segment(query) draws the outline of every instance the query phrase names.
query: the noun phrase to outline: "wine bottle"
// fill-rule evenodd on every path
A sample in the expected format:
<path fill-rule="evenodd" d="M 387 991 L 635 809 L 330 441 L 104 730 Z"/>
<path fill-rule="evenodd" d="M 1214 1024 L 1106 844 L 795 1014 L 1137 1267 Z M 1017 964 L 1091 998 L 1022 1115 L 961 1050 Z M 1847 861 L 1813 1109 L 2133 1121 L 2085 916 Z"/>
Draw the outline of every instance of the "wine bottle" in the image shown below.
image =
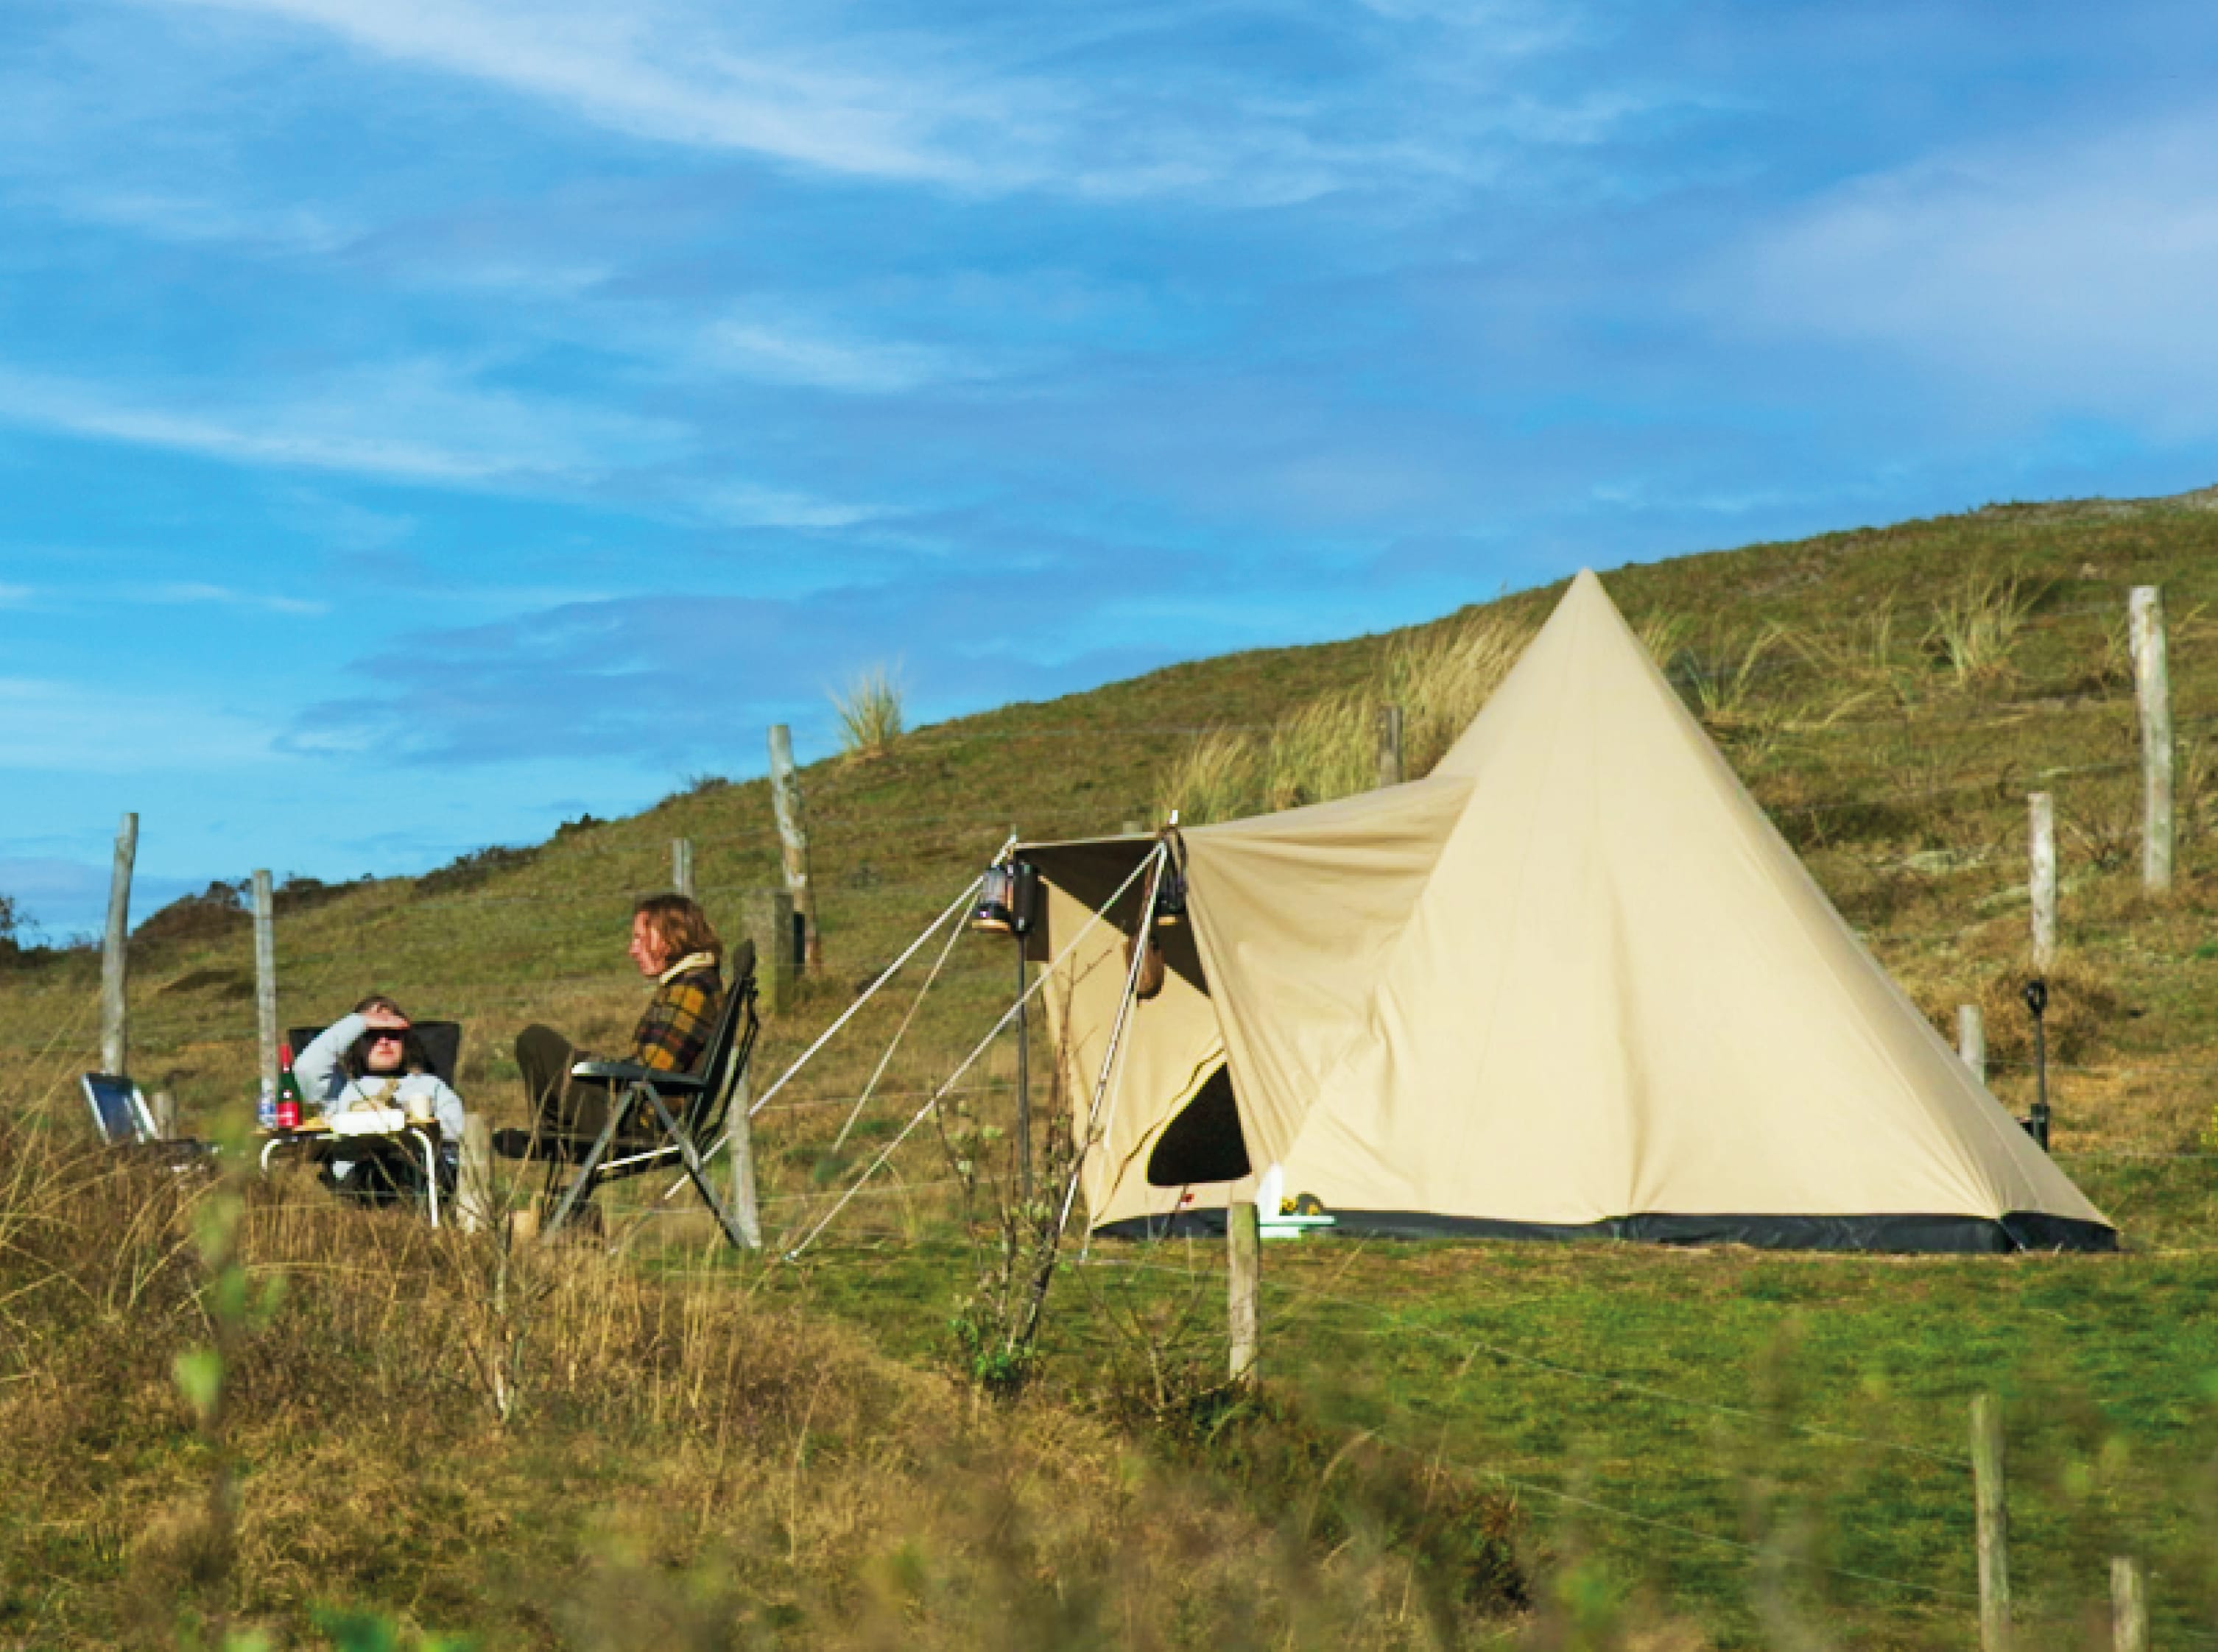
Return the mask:
<path fill-rule="evenodd" d="M 278 1129 L 290 1130 L 300 1129 L 303 1111 L 302 1093 L 293 1064 L 293 1056 L 289 1043 L 282 1043 L 280 1049 L 280 1073 L 276 1120 Z"/>

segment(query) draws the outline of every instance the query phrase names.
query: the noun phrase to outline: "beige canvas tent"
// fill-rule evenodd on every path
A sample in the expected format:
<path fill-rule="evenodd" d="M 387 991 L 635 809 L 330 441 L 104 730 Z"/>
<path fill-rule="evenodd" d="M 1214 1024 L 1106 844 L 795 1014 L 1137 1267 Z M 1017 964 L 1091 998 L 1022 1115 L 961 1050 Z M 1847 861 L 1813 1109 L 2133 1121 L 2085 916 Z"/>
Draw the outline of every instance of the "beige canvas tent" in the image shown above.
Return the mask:
<path fill-rule="evenodd" d="M 2115 1229 L 1978 1082 L 1861 944 L 1684 707 L 1590 572 L 1583 572 L 1514 670 L 1430 777 L 1343 801 L 1183 832 L 1186 916 L 1160 931 L 1169 968 L 1161 993 L 1133 1005 L 1081 1179 L 1093 1228 L 1122 1234 L 1218 1226 L 1230 1199 L 1313 1197 L 1342 1229 L 1405 1234 L 1602 1234 L 1674 1241 L 1895 1250 L 2110 1249 Z M 1056 969 L 1046 993 L 1059 1061 L 1082 1135 L 1125 987 L 1124 936 L 1137 922 L 1141 885 L 1132 885 Z M 1033 956 L 1054 958 L 1155 845 L 1150 838 L 1022 845 L 1046 886 L 1046 919 Z"/>

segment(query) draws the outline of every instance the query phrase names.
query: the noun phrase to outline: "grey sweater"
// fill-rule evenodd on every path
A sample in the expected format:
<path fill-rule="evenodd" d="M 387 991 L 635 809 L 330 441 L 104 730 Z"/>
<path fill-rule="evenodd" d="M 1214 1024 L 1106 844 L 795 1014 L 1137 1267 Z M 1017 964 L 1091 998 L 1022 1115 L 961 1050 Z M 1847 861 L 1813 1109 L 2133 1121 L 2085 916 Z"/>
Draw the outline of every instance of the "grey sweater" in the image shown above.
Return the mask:
<path fill-rule="evenodd" d="M 295 1055 L 294 1070 L 306 1098 L 328 1114 L 358 1105 L 403 1107 L 410 1098 L 428 1093 L 433 1098 L 435 1112 L 443 1141 L 459 1143 L 464 1132 L 464 1107 L 458 1094 L 434 1074 L 427 1073 L 391 1076 L 371 1075 L 359 1080 L 350 1077 L 340 1065 L 346 1053 L 369 1026 L 364 1016 L 352 1012 L 337 1021 Z"/>

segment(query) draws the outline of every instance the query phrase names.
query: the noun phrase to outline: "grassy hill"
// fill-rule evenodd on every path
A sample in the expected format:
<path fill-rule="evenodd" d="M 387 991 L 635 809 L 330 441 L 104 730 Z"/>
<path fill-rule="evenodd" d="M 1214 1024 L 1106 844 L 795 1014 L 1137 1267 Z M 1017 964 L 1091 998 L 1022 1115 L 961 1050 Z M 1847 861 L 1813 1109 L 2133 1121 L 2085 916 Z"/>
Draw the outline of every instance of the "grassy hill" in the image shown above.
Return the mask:
<path fill-rule="evenodd" d="M 2019 506 L 1621 569 L 1604 579 L 1767 808 L 1882 961 L 1942 1024 L 1967 1000 L 1986 1005 L 1997 1094 L 2025 1110 L 2025 794 L 2054 792 L 2063 837 L 2065 944 L 2053 1024 L 2058 1156 L 2128 1239 L 2121 1258 L 1880 1260 L 1486 1245 L 1273 1249 L 1267 1360 L 1285 1438 L 1341 1441 L 1510 1499 L 1538 1612 L 1487 1630 L 1599 1645 L 1626 1634 L 1735 1644 L 1971 1645 L 1973 1572 L 1963 1401 L 1982 1388 L 2006 1395 L 2022 1468 L 2012 1488 L 2022 1605 L 2034 1644 L 2077 1643 L 2112 1551 L 2147 1556 L 2165 1632 L 2218 1628 L 2218 1550 L 2198 1476 L 2214 1459 L 2213 1161 L 2203 1145 L 2218 1077 L 2218 500 Z M 1211 730 L 1265 744 L 1322 706 L 1383 696 L 1415 638 L 1385 636 L 1197 661 L 1088 693 L 959 720 L 804 772 L 827 968 L 766 1031 L 761 1072 L 778 1072 L 982 866 L 1011 829 L 1050 838 L 1149 820 L 1181 764 Z M 283 1019 L 322 1020 L 374 986 L 468 1027 L 462 1092 L 505 1123 L 520 1117 L 509 1049 L 530 1020 L 617 1043 L 639 999 L 621 950 L 631 899 L 666 883 L 672 838 L 693 840 L 703 899 L 721 923 L 779 874 L 765 786 L 709 783 L 626 820 L 577 823 L 536 848 L 479 856 L 427 877 L 292 890 L 277 926 Z M 1255 1532 L 1319 1527 L 1268 1451 L 1203 1439 L 1220 1315 L 1211 1251 L 1100 1249 L 1058 1284 L 1040 1399 L 1087 1446 L 1063 1469 L 1098 1487 L 1124 1447 L 1202 1476 L 1201 1503 L 1256 1556 Z M 945 1154 L 925 1130 L 799 1270 L 716 1258 L 680 1202 L 616 1214 L 628 1278 L 710 1315 L 728 1296 L 833 1339 L 872 1383 L 939 1383 L 948 1310 L 972 1266 Z M 822 1206 L 1007 1001 L 1007 956 L 983 939 L 963 942 L 846 1148 L 829 1143 L 911 999 L 893 990 L 759 1121 L 765 1210 L 778 1230 Z M 245 918 L 215 900 L 158 914 L 133 945 L 133 1067 L 203 1126 L 251 1089 L 253 963 Z M 2126 590 L 2160 584 L 2169 608 L 2184 834 L 2176 894 L 2153 903 L 2139 892 L 2134 719 L 2122 639 Z M 96 1043 L 96 960 L 75 956 L 0 973 L 0 1029 L 30 1111 Z M 123 1408 L 133 1446 L 102 1473 L 22 1494 L 23 1530 L 108 1518 L 118 1483 L 176 1495 L 190 1432 L 156 1370 Z M 429 1604 L 406 1591 L 406 1568 L 350 1570 L 325 1595 L 526 1643 L 620 1643 L 538 1621 L 467 1567 Z M 16 1606 L 0 1634 L 90 1638 L 143 1543 L 123 1532 L 110 1556 L 48 1545 L 78 1605 Z M 528 1464 L 502 1457 L 510 1543 L 545 1557 L 592 1548 L 577 1520 L 526 1520 Z M 609 1481 L 577 1494 L 637 1512 L 678 1445 L 627 1444 Z M 1329 1617 L 1349 1637 L 1416 1644 L 1445 1629 L 1403 1599 Z M 1558 593 L 1551 588 L 1445 616 L 1426 635 L 1530 629 Z M 1357 1509 L 1322 1552 L 1419 1555 L 1431 1541 Z M 15 1370 L 0 1367 L 0 1426 L 59 1379 L 27 1329 Z M 823 1568 L 893 1565 L 898 1532 L 860 1521 L 817 1556 Z M 558 1453 L 594 1408 L 548 1399 L 529 1451 Z M 741 1568 L 753 1600 L 818 1587 L 795 1538 L 782 1577 Z M 966 1086 L 979 1117 L 1000 1117 L 1011 1067 L 1000 1049 Z M 1086 1634 L 1177 1643 L 1223 1620 L 1193 1603 L 1187 1620 Z M 869 1616 L 811 1609 L 778 1633 L 819 1644 Z M 257 1447 L 297 1476 L 312 1444 L 281 1434 Z M 382 1331 L 356 1327 L 331 1358 L 372 1362 Z M 768 1437 L 802 1460 L 813 1426 L 784 1414 Z M 65 1288 L 0 1279 L 33 1314 Z M 274 1271 L 324 1254 L 269 1242 Z M 1286 1596 L 1256 1558 L 1240 1587 Z M 712 1425 L 657 1412 L 674 1441 Z M 710 1495 L 703 1531 L 738 1519 Z M 1338 1575 L 1357 1597 L 1385 1573 Z M 959 1616 L 911 1605 L 948 1636 Z"/>

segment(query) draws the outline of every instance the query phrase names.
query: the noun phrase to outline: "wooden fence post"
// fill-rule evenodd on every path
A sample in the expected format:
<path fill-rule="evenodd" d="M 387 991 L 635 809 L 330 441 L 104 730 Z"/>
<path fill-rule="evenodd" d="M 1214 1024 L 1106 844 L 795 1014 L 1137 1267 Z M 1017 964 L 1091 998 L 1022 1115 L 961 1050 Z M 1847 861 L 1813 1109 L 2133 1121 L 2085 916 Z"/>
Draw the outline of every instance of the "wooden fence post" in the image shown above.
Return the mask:
<path fill-rule="evenodd" d="M 2029 869 L 2033 967 L 2037 973 L 2045 973 L 2054 966 L 2057 947 L 2057 865 L 2053 795 L 2047 793 L 2035 793 L 2029 795 L 2030 853 Z"/>
<path fill-rule="evenodd" d="M 758 988 L 764 1014 L 775 1017 L 791 1006 L 797 959 L 794 939 L 795 912 L 792 896 L 784 889 L 759 890 L 747 896 L 743 906 L 743 929 L 755 946 Z"/>
<path fill-rule="evenodd" d="M 1405 777 L 1403 758 L 1403 709 L 1398 703 L 1379 705 L 1377 716 L 1377 786 L 1381 788 L 1401 784 Z"/>
<path fill-rule="evenodd" d="M 127 1005 L 128 909 L 139 823 L 136 813 L 124 814 L 115 846 L 110 894 L 102 956 L 101 1068 L 105 1073 L 122 1076 L 127 1070 Z"/>
<path fill-rule="evenodd" d="M 2145 890 L 2163 894 L 2172 888 L 2175 844 L 2174 791 L 2174 743 L 2169 692 L 2166 635 L 2160 587 L 2135 587 L 2129 597 L 2129 634 L 2141 727 L 2144 788 L 2143 878 Z"/>
<path fill-rule="evenodd" d="M 1982 1652 L 2010 1652 L 2010 1612 L 2007 1549 L 2007 1513 L 2000 1405 L 1995 1395 L 1984 1394 L 1973 1397 L 1971 1413 L 1971 1440 L 1974 1479 L 1977 1556 Z"/>
<path fill-rule="evenodd" d="M 747 1248 L 759 1250 L 762 1241 L 755 1172 L 752 1150 L 751 1107 L 753 1103 L 751 1074 L 744 1069 L 736 1076 L 725 1120 L 725 1143 L 728 1157 L 728 1203 L 733 1218 Z"/>
<path fill-rule="evenodd" d="M 256 869 L 251 875 L 252 914 L 257 978 L 256 999 L 261 1080 L 264 1091 L 273 1098 L 277 1092 L 279 1036 L 274 926 L 274 895 L 270 873 L 266 869 Z"/>
<path fill-rule="evenodd" d="M 676 893 L 689 899 L 697 899 L 694 868 L 693 845 L 690 838 L 680 838 L 672 840 L 672 887 Z"/>
<path fill-rule="evenodd" d="M 1986 1041 L 1982 1010 L 1976 1004 L 1963 1004 L 1959 1006 L 1957 1013 L 1959 1051 L 1961 1058 L 1982 1086 L 1986 1082 L 1987 1070 Z"/>
<path fill-rule="evenodd" d="M 477 1233 L 493 1227 L 494 1209 L 490 1123 L 481 1112 L 471 1112 L 466 1117 L 457 1182 L 456 1218 L 463 1233 Z"/>
<path fill-rule="evenodd" d="M 1251 1384 L 1257 1376 L 1260 1356 L 1259 1308 L 1261 1259 L 1259 1210 L 1254 1201 L 1233 1203 L 1228 1212 L 1228 1245 L 1230 1375 L 1235 1384 Z"/>
<path fill-rule="evenodd" d="M 2138 1562 L 2124 1556 L 2112 1558 L 2110 1571 L 2114 1652 L 2147 1652 L 2148 1640 L 2147 1612 L 2142 1572 Z"/>
<path fill-rule="evenodd" d="M 822 963 L 817 913 L 810 875 L 808 839 L 797 774 L 793 758 L 789 726 L 779 724 L 770 727 L 768 739 L 773 808 L 781 844 L 786 882 L 795 911 L 803 927 L 802 968 L 809 974 L 821 971 Z"/>
<path fill-rule="evenodd" d="M 172 1139 L 176 1134 L 176 1107 L 174 1096 L 167 1088 L 157 1088 L 148 1098 L 150 1110 L 153 1115 L 156 1137 L 164 1140 Z"/>

